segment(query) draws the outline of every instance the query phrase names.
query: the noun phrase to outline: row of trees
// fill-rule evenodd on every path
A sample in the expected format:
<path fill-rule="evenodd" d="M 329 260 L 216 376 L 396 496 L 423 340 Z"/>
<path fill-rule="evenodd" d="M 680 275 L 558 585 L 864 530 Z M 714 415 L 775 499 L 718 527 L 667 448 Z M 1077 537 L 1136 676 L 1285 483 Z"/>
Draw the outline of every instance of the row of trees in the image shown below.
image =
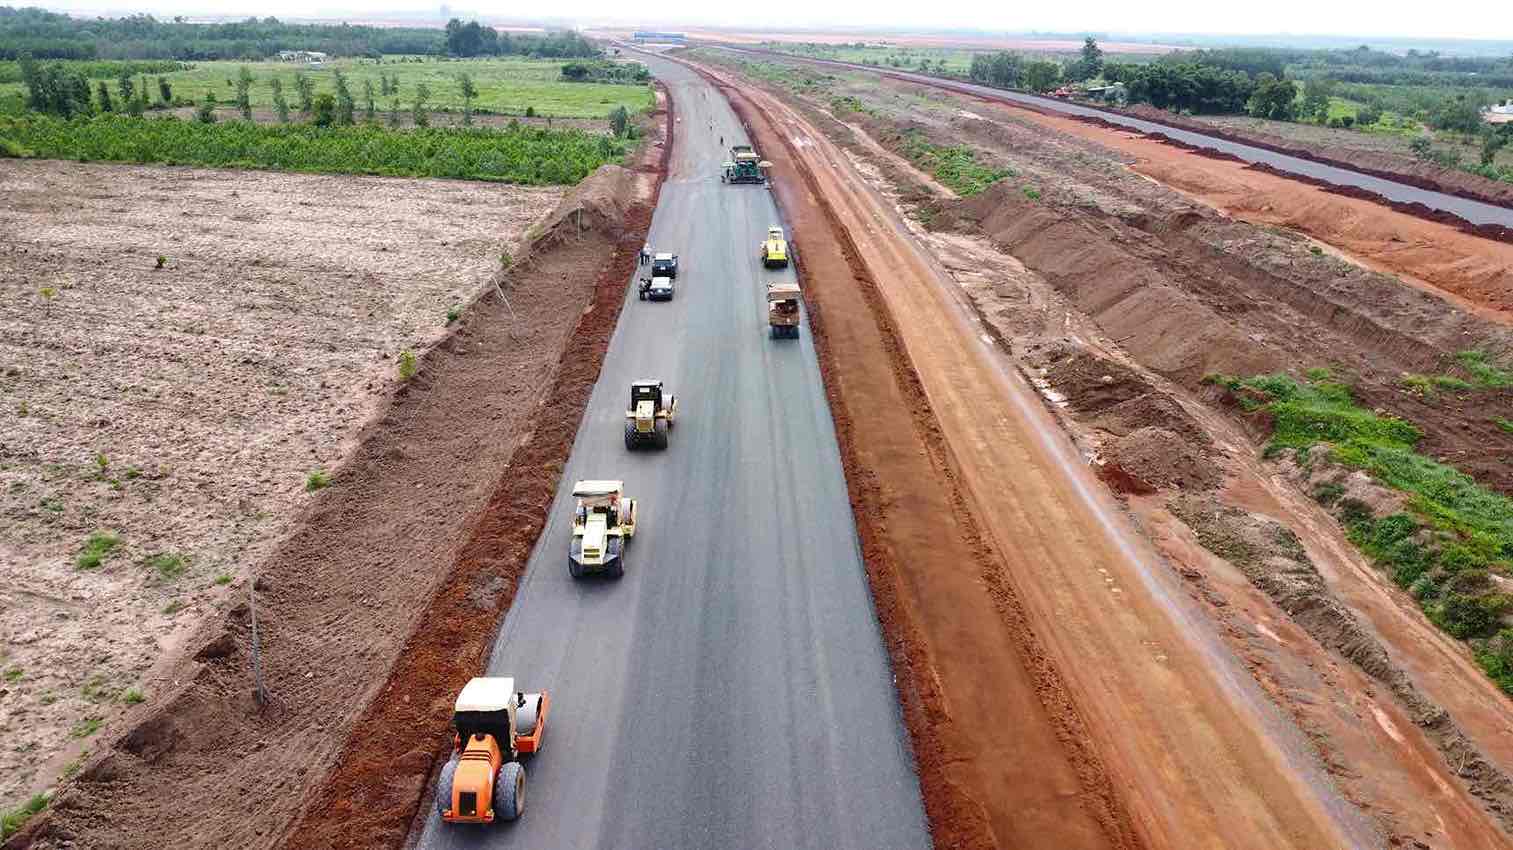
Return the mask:
<path fill-rule="evenodd" d="M 106 80 L 99 80 L 93 88 L 84 74 L 58 61 L 43 64 L 26 55 L 19 62 L 27 109 L 67 118 L 77 114 L 110 113 L 118 110 L 139 116 L 152 107 L 150 87 L 146 75 L 138 78 L 123 70 L 117 78 L 115 91 L 119 97 L 119 107 Z M 174 104 L 171 84 L 165 76 L 158 76 L 155 81 L 159 107 Z"/>
<path fill-rule="evenodd" d="M 1042 92 L 1052 90 L 1060 83 L 1062 76 L 1061 66 L 1053 62 L 1042 60 L 1027 60 L 1016 52 L 1000 52 L 992 54 L 975 54 L 969 69 L 969 76 L 973 81 L 1002 88 L 1021 88 Z"/>
<path fill-rule="evenodd" d="M 1196 63 L 1177 64 L 1158 62 L 1146 64 L 1109 64 L 1103 68 L 1104 80 L 1124 83 L 1129 103 L 1150 103 L 1158 108 L 1183 110 L 1198 114 L 1215 114 L 1244 112 L 1254 95 L 1264 87 L 1263 98 L 1266 111 L 1273 111 L 1272 103 L 1284 90 L 1293 91 L 1290 81 L 1281 81 L 1266 72 L 1254 80 L 1247 72 Z"/>
<path fill-rule="evenodd" d="M 1063 65 L 1047 60 L 1027 60 L 1016 52 L 1001 52 L 989 54 L 974 54 L 968 74 L 973 81 L 1002 88 L 1023 88 L 1039 92 L 1050 91 L 1064 82 L 1082 81 L 1099 76 L 1105 68 L 1103 52 L 1093 37 L 1087 37 L 1077 59 Z"/>
<path fill-rule="evenodd" d="M 419 54 L 465 56 L 519 55 L 553 58 L 582 58 L 598 56 L 601 52 L 579 34 L 569 31 L 529 34 L 501 33 L 476 21 L 451 20 L 444 31 L 418 27 L 383 27 L 284 23 L 273 17 L 217 24 L 187 23 L 180 16 L 168 21 L 141 14 L 118 18 L 78 18 L 39 9 L 0 7 L 0 60 L 15 60 L 25 53 L 41 59 L 134 59 L 211 60 L 264 59 L 288 48 L 319 51 L 338 56 L 378 57 L 387 54 Z"/>
<path fill-rule="evenodd" d="M 446 45 L 442 34 L 435 29 L 421 28 L 302 24 L 286 24 L 273 17 L 218 24 L 186 23 L 179 17 L 163 22 L 149 15 L 134 15 L 121 18 L 76 18 L 39 9 L 0 7 L 0 59 L 18 59 L 24 52 L 43 59 L 82 59 L 109 58 L 199 60 L 228 59 L 259 59 L 274 55 L 281 49 L 297 48 L 350 56 L 391 54 L 442 53 Z"/>
<path fill-rule="evenodd" d="M 446 24 L 444 46 L 445 52 L 453 56 L 466 57 L 504 55 L 518 55 L 548 58 L 583 58 L 600 56 L 601 51 L 576 32 L 568 31 L 551 32 L 542 35 L 501 33 L 491 27 L 481 25 L 476 21 L 464 22 L 454 17 Z"/>

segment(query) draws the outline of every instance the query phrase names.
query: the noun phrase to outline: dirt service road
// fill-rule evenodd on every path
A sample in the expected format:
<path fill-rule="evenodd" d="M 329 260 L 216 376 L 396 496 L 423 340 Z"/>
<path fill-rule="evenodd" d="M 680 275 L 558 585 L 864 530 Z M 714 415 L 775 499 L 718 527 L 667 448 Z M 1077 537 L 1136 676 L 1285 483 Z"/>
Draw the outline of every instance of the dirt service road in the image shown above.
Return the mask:
<path fill-rule="evenodd" d="M 857 273 L 876 286 L 950 449 L 951 461 L 988 538 L 1001 555 L 1005 593 L 1021 601 L 1033 629 L 1068 686 L 1143 842 L 1151 847 L 1302 848 L 1376 846 L 1380 840 L 1313 764 L 1306 742 L 1274 709 L 1127 523 L 1028 387 L 975 323 L 932 261 L 909 238 L 893 207 L 872 194 L 841 153 L 779 99 L 733 81 L 729 89 L 751 104 L 753 133 L 782 176 L 807 171 L 808 189 L 779 180 L 785 211 L 793 217 L 807 267 L 816 254 L 816 234 L 837 223 L 853 246 Z M 994 717 L 969 717 L 988 670 L 957 641 L 964 609 L 944 610 L 934 597 L 950 566 L 906 564 L 904 583 L 913 594 L 947 700 L 956 700 L 951 720 L 989 741 Z M 1012 835 L 1013 819 L 985 781 L 976 798 L 990 811 L 999 846 L 1043 846 Z M 997 770 L 985 750 L 970 754 L 985 778 Z M 939 575 L 908 575 L 927 566 Z M 990 579 L 982 595 L 995 593 Z"/>
<path fill-rule="evenodd" d="M 793 279 L 793 271 L 765 271 L 756 260 L 756 244 L 778 215 L 766 188 L 720 184 L 721 145 L 741 141 L 739 123 L 711 87 L 682 66 L 658 62 L 654 69 L 673 92 L 678 115 L 677 146 L 651 230 L 652 249 L 680 254 L 677 294 L 671 303 L 639 302 L 631 290 L 547 524 L 496 646 L 488 671 L 552 693 L 553 707 L 542 753 L 527 765 L 529 807 L 520 822 L 483 828 L 443 824 L 431 810 L 418 847 L 698 848 L 775 846 L 824 850 L 927 847 L 930 842 L 884 649 L 869 598 L 835 437 L 807 327 L 797 342 L 766 337 L 765 282 Z M 639 499 L 640 520 L 623 579 L 573 581 L 565 568 L 574 479 L 623 477 L 628 494 Z M 630 454 L 622 448 L 621 429 L 631 380 L 661 378 L 679 398 L 678 422 L 667 451 Z"/>

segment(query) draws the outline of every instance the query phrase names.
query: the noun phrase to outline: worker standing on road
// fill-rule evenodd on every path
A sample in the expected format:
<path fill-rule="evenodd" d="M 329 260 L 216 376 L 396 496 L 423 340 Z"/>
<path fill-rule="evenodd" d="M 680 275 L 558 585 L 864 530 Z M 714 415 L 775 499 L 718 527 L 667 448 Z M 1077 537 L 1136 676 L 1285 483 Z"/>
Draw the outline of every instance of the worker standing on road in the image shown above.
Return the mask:
<path fill-rule="evenodd" d="M 646 265 L 649 260 L 650 254 L 649 247 L 649 243 L 646 243 L 641 250 L 638 264 L 642 266 Z"/>

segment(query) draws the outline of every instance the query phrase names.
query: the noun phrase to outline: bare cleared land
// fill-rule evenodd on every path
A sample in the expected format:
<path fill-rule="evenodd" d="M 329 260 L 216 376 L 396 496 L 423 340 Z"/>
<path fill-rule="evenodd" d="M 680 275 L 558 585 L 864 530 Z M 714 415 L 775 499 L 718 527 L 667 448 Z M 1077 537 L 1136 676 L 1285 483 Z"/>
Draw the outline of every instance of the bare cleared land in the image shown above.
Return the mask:
<path fill-rule="evenodd" d="M 306 502 L 311 473 L 333 471 L 353 447 L 357 430 L 398 380 L 402 352 L 420 354 L 444 332 L 450 308 L 465 306 L 531 226 L 561 199 L 564 190 L 443 181 L 316 176 L 8 160 L 0 163 L 0 293 L 0 699 L 0 801 L 6 808 L 73 768 L 123 711 L 168 689 L 159 664 L 204 618 L 229 607 L 243 571 L 271 551 Z"/>

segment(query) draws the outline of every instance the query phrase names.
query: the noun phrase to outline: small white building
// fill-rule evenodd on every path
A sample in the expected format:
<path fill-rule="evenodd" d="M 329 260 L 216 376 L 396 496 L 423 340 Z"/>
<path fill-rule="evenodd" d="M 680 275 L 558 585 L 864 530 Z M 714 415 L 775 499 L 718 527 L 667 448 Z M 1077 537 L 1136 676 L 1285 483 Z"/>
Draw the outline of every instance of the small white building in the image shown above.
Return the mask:
<path fill-rule="evenodd" d="M 319 65 L 329 60 L 329 55 L 323 52 L 315 51 L 280 50 L 278 55 L 280 61 L 315 65 Z"/>

